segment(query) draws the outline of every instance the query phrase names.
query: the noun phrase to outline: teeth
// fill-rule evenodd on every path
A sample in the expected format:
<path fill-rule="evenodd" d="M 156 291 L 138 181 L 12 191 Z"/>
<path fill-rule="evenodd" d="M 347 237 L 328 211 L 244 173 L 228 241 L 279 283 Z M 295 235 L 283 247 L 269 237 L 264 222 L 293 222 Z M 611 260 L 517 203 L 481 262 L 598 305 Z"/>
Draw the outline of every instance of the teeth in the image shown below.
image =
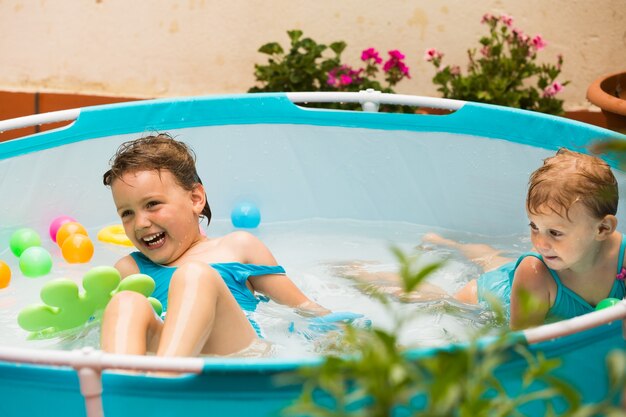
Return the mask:
<path fill-rule="evenodd" d="M 151 235 L 143 237 L 142 239 L 148 246 L 152 246 L 157 245 L 163 242 L 164 240 L 165 235 L 162 231 L 161 233 L 158 233 Z"/>

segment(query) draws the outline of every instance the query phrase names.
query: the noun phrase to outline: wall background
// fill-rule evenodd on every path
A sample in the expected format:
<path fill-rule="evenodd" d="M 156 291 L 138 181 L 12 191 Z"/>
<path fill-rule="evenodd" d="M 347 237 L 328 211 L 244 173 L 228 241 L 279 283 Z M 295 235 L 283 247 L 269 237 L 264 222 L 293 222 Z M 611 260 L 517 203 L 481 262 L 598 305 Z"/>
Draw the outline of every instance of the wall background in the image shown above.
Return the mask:
<path fill-rule="evenodd" d="M 572 81 L 561 94 L 566 110 L 591 108 L 585 97 L 586 87 L 601 75 L 626 69 L 626 0 L 536 0 L 518 1 L 477 0 L 470 2 L 459 0 L 424 1 L 420 0 L 319 0 L 315 1 L 297 0 L 135 0 L 0 0 L 0 90 L 18 92 L 53 92 L 143 98 L 232 93 L 242 93 L 254 84 L 253 65 L 267 61 L 256 49 L 272 40 L 288 45 L 287 30 L 298 28 L 318 42 L 327 44 L 341 39 L 348 43 L 343 60 L 358 67 L 362 48 L 374 47 L 380 51 L 398 49 L 406 55 L 412 78 L 396 86 L 397 93 L 439 96 L 431 82 L 435 69 L 421 57 L 427 48 L 434 47 L 446 53 L 444 62 L 466 66 L 466 49 L 478 46 L 478 38 L 488 31 L 480 22 L 483 13 L 506 13 L 514 17 L 514 25 L 530 35 L 541 34 L 548 43 L 548 47 L 539 53 L 539 58 L 552 62 L 559 53 L 565 58 L 561 79 Z"/>

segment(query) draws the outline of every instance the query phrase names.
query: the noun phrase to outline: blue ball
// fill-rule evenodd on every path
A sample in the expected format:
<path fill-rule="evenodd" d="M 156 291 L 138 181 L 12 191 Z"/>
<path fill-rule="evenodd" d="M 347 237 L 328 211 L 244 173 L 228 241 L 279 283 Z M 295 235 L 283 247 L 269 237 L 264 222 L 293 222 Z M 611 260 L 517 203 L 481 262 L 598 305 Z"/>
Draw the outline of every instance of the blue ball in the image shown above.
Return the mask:
<path fill-rule="evenodd" d="M 244 202 L 236 205 L 231 212 L 231 221 L 234 227 L 241 228 L 255 228 L 259 225 L 261 220 L 261 216 L 259 208 L 255 204 L 248 202 Z"/>

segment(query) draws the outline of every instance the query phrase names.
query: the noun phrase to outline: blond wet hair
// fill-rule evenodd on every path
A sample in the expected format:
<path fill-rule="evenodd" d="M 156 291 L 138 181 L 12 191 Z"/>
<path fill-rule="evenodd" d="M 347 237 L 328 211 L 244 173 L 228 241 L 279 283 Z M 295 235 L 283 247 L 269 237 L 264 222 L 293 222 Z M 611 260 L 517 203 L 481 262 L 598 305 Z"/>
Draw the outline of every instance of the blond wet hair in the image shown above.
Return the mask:
<path fill-rule="evenodd" d="M 555 155 L 544 160 L 544 165 L 530 175 L 526 205 L 527 211 L 532 214 L 545 214 L 548 210 L 568 218 L 569 209 L 576 203 L 581 202 L 591 215 L 598 219 L 602 219 L 607 215 L 616 215 L 618 203 L 618 186 L 617 181 L 609 165 L 604 161 L 597 157 L 572 151 L 562 148 Z"/>

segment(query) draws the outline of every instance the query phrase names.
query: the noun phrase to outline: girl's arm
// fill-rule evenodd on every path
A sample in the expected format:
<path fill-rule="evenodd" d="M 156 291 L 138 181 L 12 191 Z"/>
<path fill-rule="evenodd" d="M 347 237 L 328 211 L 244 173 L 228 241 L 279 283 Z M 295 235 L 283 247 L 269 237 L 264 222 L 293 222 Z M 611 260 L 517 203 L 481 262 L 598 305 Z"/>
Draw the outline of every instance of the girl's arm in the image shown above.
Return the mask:
<path fill-rule="evenodd" d="M 134 259 L 129 254 L 116 262 L 114 266 L 120 273 L 122 279 L 130 275 L 139 273 L 139 269 Z"/>
<path fill-rule="evenodd" d="M 272 274 L 253 277 L 248 279 L 254 290 L 267 296 L 275 302 L 294 308 L 301 314 L 315 316 L 324 315 L 331 312 L 325 308 L 311 300 L 285 275 Z M 240 257 L 247 263 L 262 265 L 278 265 L 276 260 L 267 246 L 252 234 L 245 232 L 235 232 L 230 235 L 230 238 L 236 240 L 236 246 Z"/>
<path fill-rule="evenodd" d="M 537 326 L 544 324 L 545 319 L 551 306 L 550 297 L 550 290 L 552 278 L 549 272 L 543 263 L 538 259 L 534 257 L 527 257 L 520 264 L 516 270 L 512 286 L 511 295 L 511 304 L 510 327 L 514 330 L 524 329 Z"/>

